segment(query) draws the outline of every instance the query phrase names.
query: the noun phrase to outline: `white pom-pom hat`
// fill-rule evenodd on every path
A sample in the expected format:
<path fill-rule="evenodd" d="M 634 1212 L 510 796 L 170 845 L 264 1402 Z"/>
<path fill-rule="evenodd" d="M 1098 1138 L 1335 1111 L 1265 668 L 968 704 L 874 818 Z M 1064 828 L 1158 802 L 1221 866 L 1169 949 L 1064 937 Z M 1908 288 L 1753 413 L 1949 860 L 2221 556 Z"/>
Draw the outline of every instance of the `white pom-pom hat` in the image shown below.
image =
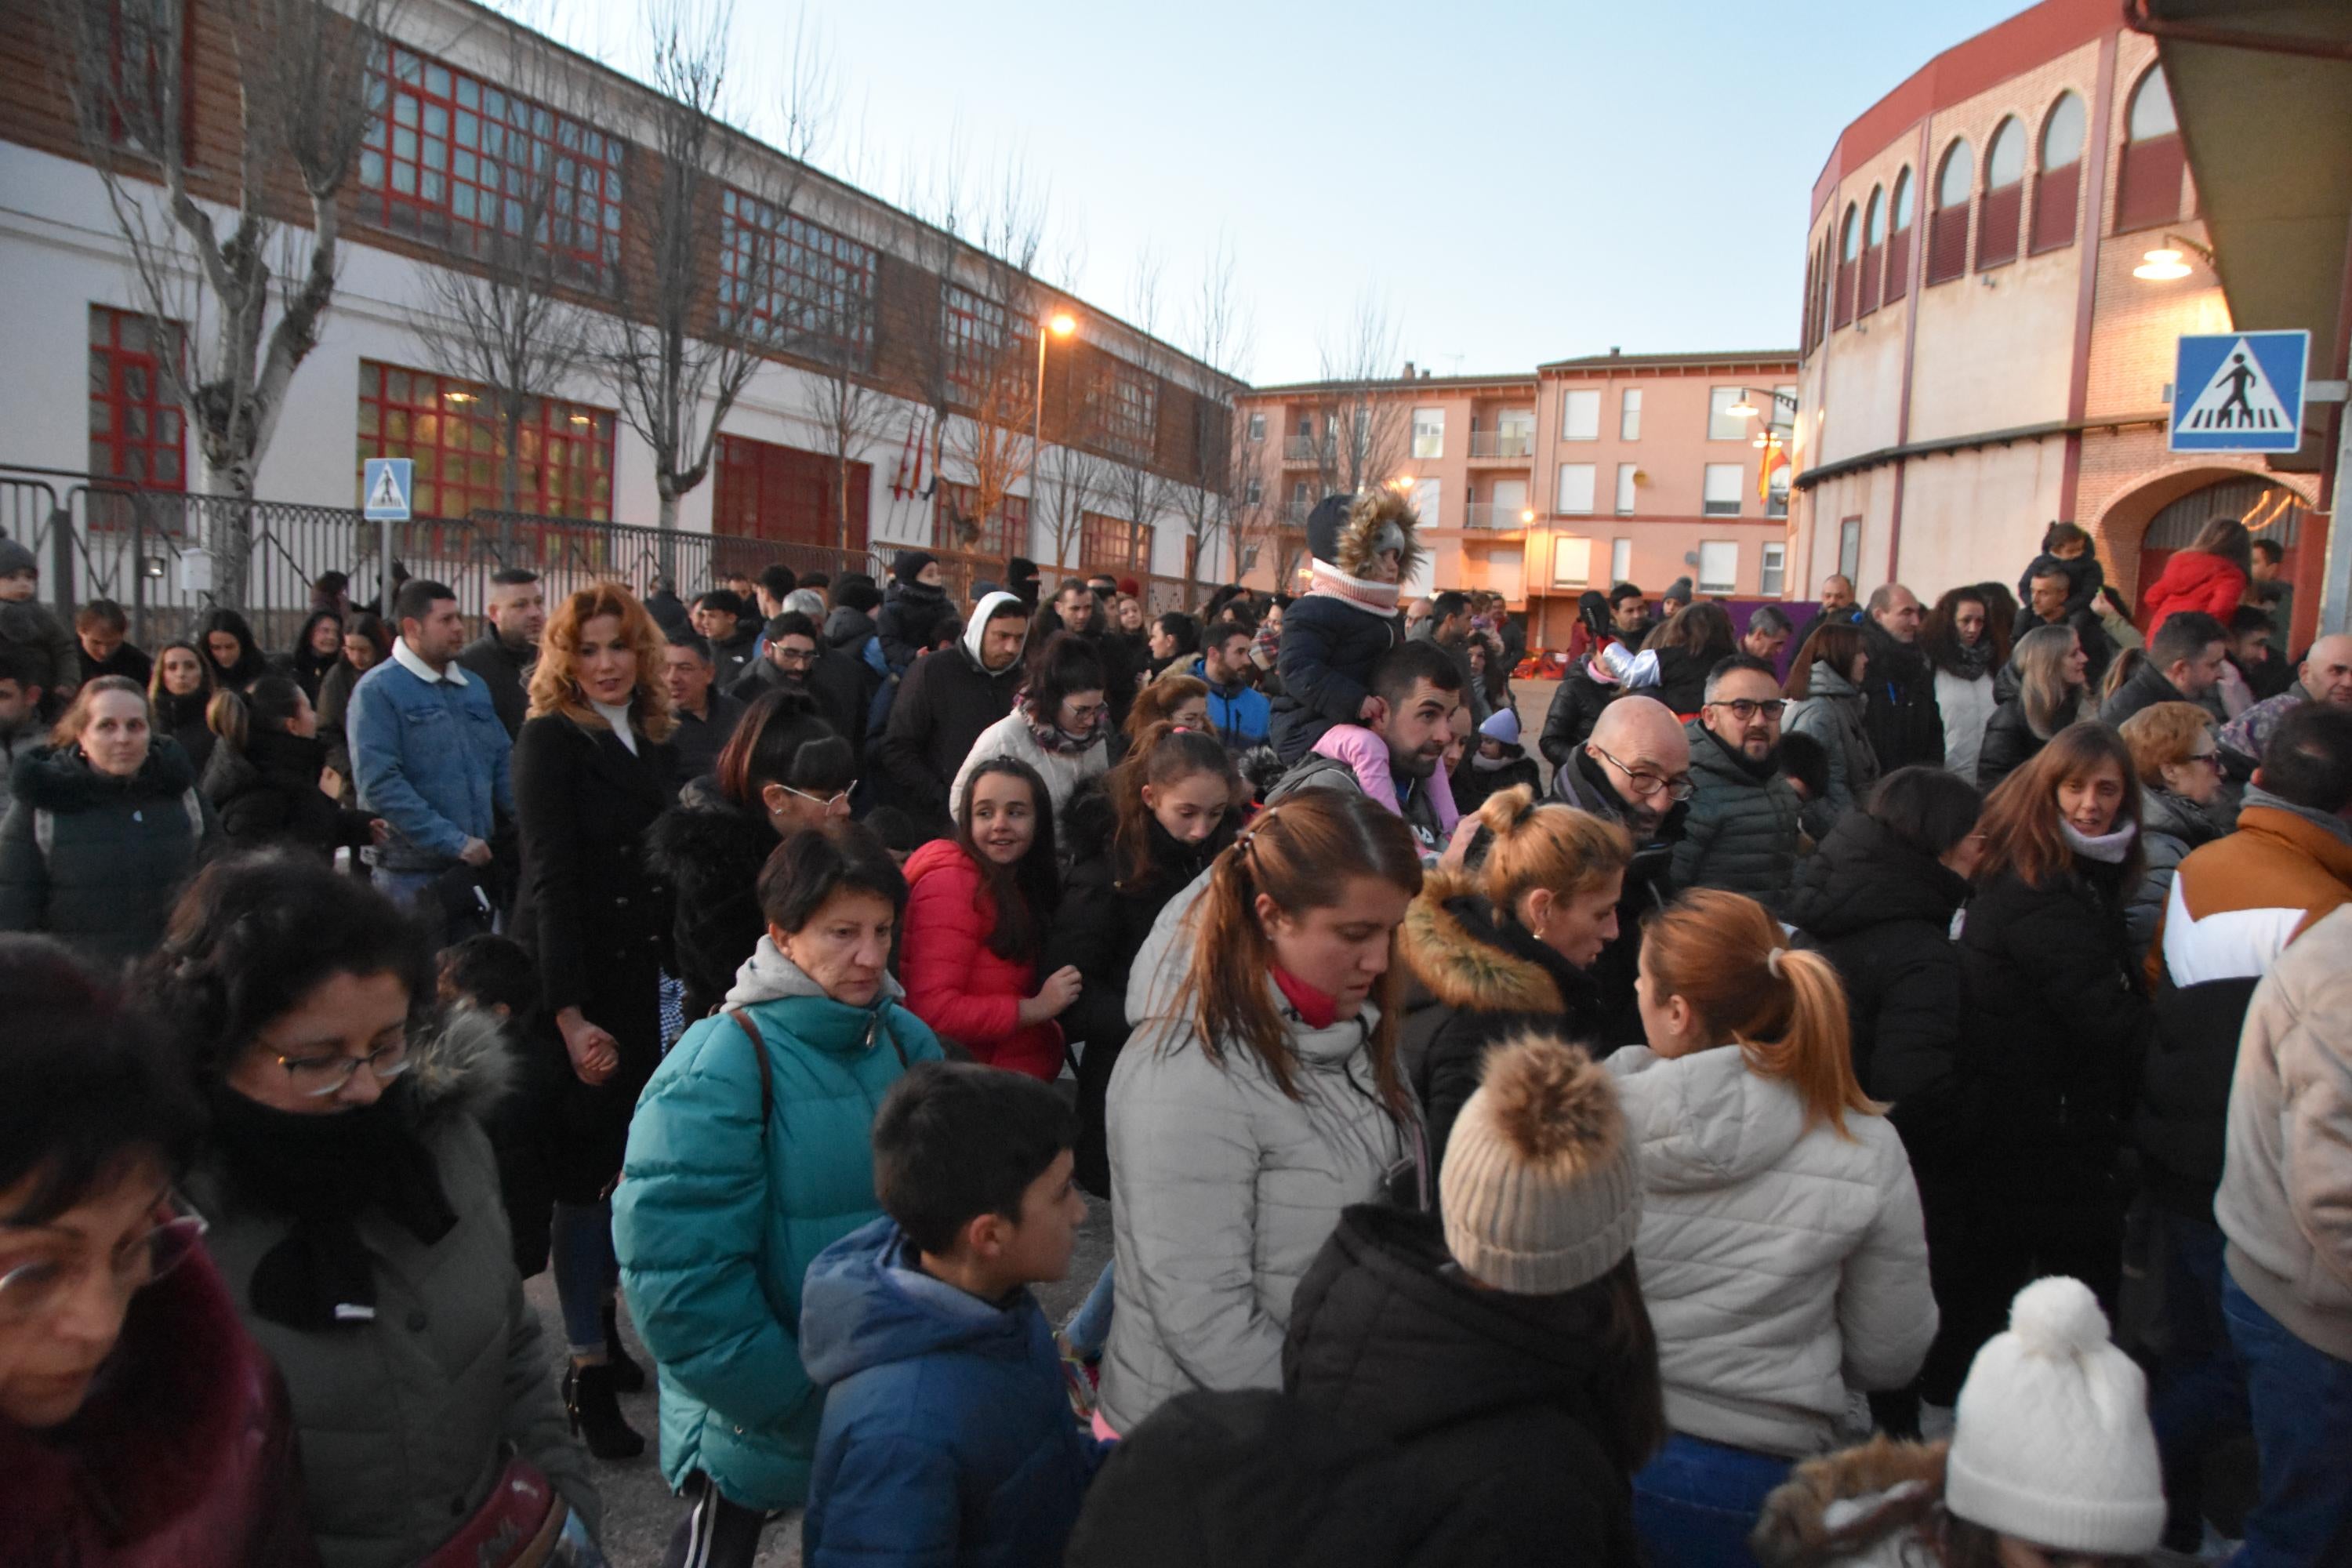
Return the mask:
<path fill-rule="evenodd" d="M 2041 1546 L 2072 1552 L 2127 1555 L 2150 1552 L 2159 1542 L 2166 1511 L 2156 1441 L 2147 1412 L 2144 1378 L 2137 1366 L 2110 1342 L 2108 1323 L 2090 1289 L 2073 1278 L 2048 1277 L 2027 1285 L 2012 1300 L 2009 1331 L 1990 1340 L 1978 1352 L 1958 1396 L 1947 1468 L 1946 1506 L 1958 1518 Z"/>

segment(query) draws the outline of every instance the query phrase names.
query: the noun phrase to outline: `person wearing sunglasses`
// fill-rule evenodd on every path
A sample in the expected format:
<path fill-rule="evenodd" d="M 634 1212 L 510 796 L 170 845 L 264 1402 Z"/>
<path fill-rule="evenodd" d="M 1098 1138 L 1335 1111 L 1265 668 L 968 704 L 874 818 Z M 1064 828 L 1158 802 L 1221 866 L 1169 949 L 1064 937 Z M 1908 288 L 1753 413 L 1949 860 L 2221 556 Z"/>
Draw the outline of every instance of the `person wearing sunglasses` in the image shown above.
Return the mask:
<path fill-rule="evenodd" d="M 0 1053 L 0 1554 L 11 1562 L 199 1568 L 297 1568 L 318 1562 L 295 1473 L 293 1429 L 282 1383 L 241 1324 L 220 1276 L 203 1250 L 204 1224 L 172 1192 L 202 1126 L 202 1110 L 167 1042 L 53 940 L 0 935 L 0 1014 L 9 1020 L 8 1047 Z"/>
<path fill-rule="evenodd" d="M 1802 802 L 1781 771 L 1779 753 L 1782 714 L 1786 705 L 1777 674 L 1768 663 L 1743 653 L 1722 659 L 1708 675 L 1698 716 L 1685 726 L 1691 747 L 1694 792 L 1683 838 L 1673 852 L 1673 877 L 1679 891 L 1715 887 L 1749 896 L 1776 912 L 1788 897 L 1792 883 Z"/>
<path fill-rule="evenodd" d="M 537 1314 L 526 1304 L 511 1256 L 493 1148 L 479 1119 L 506 1093 L 512 1065 L 495 1018 L 466 1009 L 437 1012 L 432 955 L 420 926 L 383 894 L 310 859 L 263 854 L 217 860 L 202 871 L 172 913 L 162 947 L 133 975 L 135 1001 L 171 1031 L 212 1111 L 212 1134 L 183 1184 L 239 1318 L 285 1377 L 302 1455 L 302 1493 L 325 1568 L 506 1561 L 490 1543 L 567 1531 L 575 1542 L 593 1536 L 602 1513 L 586 1457 L 566 1429 Z"/>

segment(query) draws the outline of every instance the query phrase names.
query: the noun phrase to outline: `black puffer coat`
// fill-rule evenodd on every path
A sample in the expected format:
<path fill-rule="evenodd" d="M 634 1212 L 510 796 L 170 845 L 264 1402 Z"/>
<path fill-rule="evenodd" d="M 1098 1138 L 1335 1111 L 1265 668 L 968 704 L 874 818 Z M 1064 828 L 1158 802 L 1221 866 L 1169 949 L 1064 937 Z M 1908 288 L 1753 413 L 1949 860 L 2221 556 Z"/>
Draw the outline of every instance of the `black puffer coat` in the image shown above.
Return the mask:
<path fill-rule="evenodd" d="M 1867 616 L 1861 624 L 1869 661 L 1866 672 L 1864 728 L 1882 773 L 1910 765 L 1941 766 L 1945 760 L 1944 727 L 1936 694 L 1933 665 L 1915 644 L 1901 643 Z"/>
<path fill-rule="evenodd" d="M 1481 1079 L 1486 1051 L 1518 1032 L 1535 1027 L 1563 1032 L 1599 1058 L 1624 1041 L 1606 1037 L 1600 993 L 1593 981 L 1507 916 L 1500 918 L 1470 876 L 1439 871 L 1427 877 L 1398 931 L 1398 954 L 1429 1001 L 1409 1011 L 1402 1033 L 1402 1054 L 1427 1119 L 1432 1168 L 1440 1167 L 1452 1124 Z"/>
<path fill-rule="evenodd" d="M 183 885 L 218 842 L 217 817 L 199 789 L 188 757 L 168 737 L 157 735 L 140 772 L 125 779 L 100 773 L 73 748 L 38 747 L 17 756 L 12 771 L 12 804 L 0 831 L 0 930 L 48 933 L 102 963 L 141 957 L 157 945 Z"/>
<path fill-rule="evenodd" d="M 1617 687 L 1594 681 L 1587 675 L 1588 661 L 1580 660 L 1565 672 L 1549 704 L 1538 741 L 1540 753 L 1556 767 L 1563 763 L 1571 750 L 1585 743 L 1604 708 L 1620 694 Z"/>
<path fill-rule="evenodd" d="M 2148 1026 L 2149 1005 L 2125 929 L 2125 868 L 2077 858 L 2074 868 L 2052 873 L 2039 888 L 2005 870 L 1982 884 L 1968 907 L 1960 942 L 1965 1006 L 1958 1063 L 1970 1102 L 1980 1110 L 1987 1177 L 2042 1202 L 2066 1203 L 2111 1185 Z"/>
<path fill-rule="evenodd" d="M 1181 845 L 1151 817 L 1147 824 L 1152 868 L 1142 879 L 1122 887 L 1109 805 L 1098 790 L 1087 788 L 1074 800 L 1067 816 L 1077 847 L 1038 972 L 1048 975 L 1066 964 L 1077 966 L 1086 981 L 1077 999 L 1058 1019 L 1068 1040 L 1083 1042 L 1076 1075 L 1080 1131 L 1076 1152 L 1076 1177 L 1087 1190 L 1107 1197 L 1110 1190 L 1104 1110 L 1110 1075 L 1129 1032 L 1126 1001 L 1131 964 L 1163 906 L 1197 876 L 1235 836 L 1238 817 L 1230 812 L 1201 846 Z"/>
<path fill-rule="evenodd" d="M 163 692 L 152 698 L 154 733 L 171 736 L 184 752 L 200 780 L 217 740 L 206 722 L 205 714 L 211 692 L 204 691 L 184 696 Z M 336 717 L 335 739 L 341 740 L 341 711 Z M 349 776 L 349 755 L 345 750 L 341 770 Z M 322 738 L 328 731 L 323 716 L 320 728 Z"/>
<path fill-rule="evenodd" d="M 908 579 L 896 582 L 875 623 L 887 662 L 894 671 L 903 673 L 919 657 L 932 647 L 939 625 L 955 613 L 943 588 Z"/>
<path fill-rule="evenodd" d="M 736 807 L 719 794 L 713 780 L 704 779 L 687 785 L 682 802 L 663 813 L 646 835 L 646 865 L 667 890 L 673 913 L 671 972 L 684 984 L 686 1016 L 689 1022 L 708 1016 L 720 1002 L 767 929 L 755 890 L 758 876 L 780 841 L 765 813 Z"/>
<path fill-rule="evenodd" d="M 320 788 L 327 752 L 323 742 L 282 731 L 255 731 L 242 753 L 228 744 L 216 746 L 203 773 L 202 788 L 218 814 L 221 829 L 230 846 L 241 849 L 290 845 L 331 861 L 337 847 L 361 847 L 371 842 L 369 814 L 340 807 Z"/>
<path fill-rule="evenodd" d="M 1894 1104 L 1890 1117 L 1917 1161 L 1924 1147 L 1939 1144 L 1936 1133 L 1949 1133 L 1962 1030 L 1961 952 L 1952 938 L 1953 916 L 1969 895 L 1968 882 L 1941 863 L 1895 837 L 1877 819 L 1858 809 L 1843 817 L 1811 858 L 1786 915 L 1837 967 L 1847 994 L 1855 1074 L 1865 1093 Z"/>
<path fill-rule="evenodd" d="M 1300 1402 L 1403 1447 L 1425 1491 L 1450 1501 L 1455 1515 L 1484 1520 L 1503 1537 L 1489 1563 L 1633 1566 L 1644 1561 L 1633 1527 L 1629 1468 L 1647 1456 L 1617 1455 L 1596 1390 L 1605 1353 L 1591 1296 L 1537 1298 L 1480 1289 L 1445 1271 L 1449 1260 L 1438 1215 L 1376 1205 L 1350 1207 L 1298 1289 L 1283 1355 L 1285 1388 Z"/>

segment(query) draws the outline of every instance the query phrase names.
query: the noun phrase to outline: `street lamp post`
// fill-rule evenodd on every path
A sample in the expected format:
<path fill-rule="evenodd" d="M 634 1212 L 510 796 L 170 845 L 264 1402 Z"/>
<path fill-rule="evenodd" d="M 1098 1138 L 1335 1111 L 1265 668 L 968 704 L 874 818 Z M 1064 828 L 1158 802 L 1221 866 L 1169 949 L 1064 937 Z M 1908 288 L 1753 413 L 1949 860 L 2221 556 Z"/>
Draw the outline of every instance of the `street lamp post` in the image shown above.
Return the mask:
<path fill-rule="evenodd" d="M 1035 489 L 1035 480 L 1042 457 L 1042 426 L 1043 387 L 1048 336 L 1067 338 L 1075 331 L 1076 323 L 1073 316 L 1066 310 L 1056 312 L 1045 321 L 1038 334 L 1039 343 L 1033 419 L 1032 483 L 1033 496 Z"/>

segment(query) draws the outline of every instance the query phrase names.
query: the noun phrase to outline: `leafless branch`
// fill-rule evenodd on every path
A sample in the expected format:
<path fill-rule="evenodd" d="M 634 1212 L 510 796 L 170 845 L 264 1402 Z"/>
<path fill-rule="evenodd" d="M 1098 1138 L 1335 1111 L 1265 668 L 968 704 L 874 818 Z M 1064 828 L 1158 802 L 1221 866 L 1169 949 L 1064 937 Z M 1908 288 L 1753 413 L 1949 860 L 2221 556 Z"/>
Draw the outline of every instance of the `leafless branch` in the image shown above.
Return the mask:
<path fill-rule="evenodd" d="M 1401 365 L 1401 338 L 1383 301 L 1369 290 L 1358 299 L 1344 327 L 1318 343 L 1324 388 L 1318 410 L 1323 424 L 1317 453 L 1324 492 L 1352 492 L 1386 480 L 1405 457 L 1410 424 L 1409 400 L 1392 395 Z"/>

